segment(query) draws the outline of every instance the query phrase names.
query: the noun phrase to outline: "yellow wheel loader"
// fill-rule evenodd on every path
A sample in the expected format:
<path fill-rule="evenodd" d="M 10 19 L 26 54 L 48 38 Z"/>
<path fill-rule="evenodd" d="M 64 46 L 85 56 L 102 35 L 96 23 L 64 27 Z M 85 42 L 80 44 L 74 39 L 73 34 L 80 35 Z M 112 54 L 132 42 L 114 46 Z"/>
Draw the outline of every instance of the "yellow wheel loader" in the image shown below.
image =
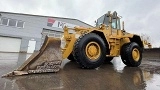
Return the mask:
<path fill-rule="evenodd" d="M 72 28 L 64 27 L 64 32 L 63 36 L 60 40 L 56 39 L 53 37 L 46 37 L 46 39 L 44 43 L 39 52 L 35 53 L 21 66 L 17 69 L 10 73 L 4 76 L 10 76 L 27 74 L 32 73 L 54 72 L 58 72 L 60 68 L 60 65 L 62 60 L 67 58 L 73 61 L 75 61 L 79 64 L 81 68 L 93 69 L 98 67 L 104 63 L 105 62 L 109 62 L 115 57 L 117 57 L 121 55 L 121 58 L 124 64 L 128 66 L 135 67 L 139 66 L 141 64 L 143 48 L 144 48 L 144 44 L 139 35 L 127 33 L 124 29 L 124 22 L 121 31 L 120 21 L 121 17 L 117 15 L 117 11 L 112 13 L 109 11 L 109 12 L 100 17 L 96 22 L 96 27 L 91 28 L 77 27 Z"/>
<path fill-rule="evenodd" d="M 117 12 L 113 12 L 112 15 L 109 11 L 107 14 L 105 14 L 98 19 L 96 23 L 96 27 L 94 28 L 87 28 L 79 27 L 69 28 L 65 27 L 64 30 L 64 35 L 62 38 L 62 44 L 65 44 L 61 46 L 62 50 L 62 56 L 63 58 L 67 58 L 69 55 L 69 60 L 71 57 L 72 61 L 73 59 L 83 68 L 96 68 L 103 64 L 105 62 L 110 62 L 113 58 L 118 56 L 121 55 L 121 58 L 124 64 L 126 64 L 128 66 L 136 67 L 140 65 L 141 64 L 143 47 L 144 47 L 143 42 L 140 37 L 141 36 L 133 34 L 127 33 L 124 29 L 124 27 L 121 31 L 120 24 L 120 17 L 117 16 Z"/>

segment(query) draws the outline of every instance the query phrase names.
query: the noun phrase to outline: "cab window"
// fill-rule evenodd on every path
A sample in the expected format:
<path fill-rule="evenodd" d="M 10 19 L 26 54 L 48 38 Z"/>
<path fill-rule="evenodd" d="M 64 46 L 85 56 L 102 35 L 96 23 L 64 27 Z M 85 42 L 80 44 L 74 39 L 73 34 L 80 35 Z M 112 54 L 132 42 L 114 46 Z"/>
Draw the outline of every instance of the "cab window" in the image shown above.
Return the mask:
<path fill-rule="evenodd" d="M 117 29 L 121 30 L 120 29 L 120 19 L 118 19 L 117 22 Z"/>
<path fill-rule="evenodd" d="M 116 25 L 117 21 L 116 19 L 112 19 L 112 28 L 115 29 L 118 27 L 116 26 L 117 24 Z"/>
<path fill-rule="evenodd" d="M 109 25 L 109 17 L 107 16 L 105 16 L 104 24 L 107 25 Z"/>

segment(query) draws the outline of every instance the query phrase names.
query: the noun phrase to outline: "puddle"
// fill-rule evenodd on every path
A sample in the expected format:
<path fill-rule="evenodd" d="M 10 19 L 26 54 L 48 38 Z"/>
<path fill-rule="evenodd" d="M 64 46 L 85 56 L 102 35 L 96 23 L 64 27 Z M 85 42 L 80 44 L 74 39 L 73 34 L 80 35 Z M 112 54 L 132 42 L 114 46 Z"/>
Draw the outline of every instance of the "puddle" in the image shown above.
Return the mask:
<path fill-rule="evenodd" d="M 23 76 L 19 76 L 11 78 L 0 78 L 0 84 L 1 90 L 48 90 L 61 89 L 65 90 L 67 89 L 94 90 L 107 90 L 105 89 L 112 90 L 137 90 L 141 89 L 150 90 L 159 90 L 160 88 L 160 82 L 159 84 L 160 79 L 160 75 L 158 72 L 160 71 L 159 66 L 160 68 L 160 64 L 154 64 L 154 62 L 150 61 L 143 61 L 143 62 L 140 67 L 126 67 L 121 61 L 119 57 L 113 59 L 110 64 L 105 64 L 103 65 L 99 68 L 91 70 L 89 69 L 81 69 L 76 62 L 71 62 L 68 60 L 63 61 L 62 65 L 62 69 L 57 73 L 36 74 L 27 75 Z M 7 64 L 0 64 L 0 71 L 1 69 L 0 75 L 7 73 L 15 67 L 14 64 L 12 67 L 12 61 L 11 63 L 7 62 Z M 17 59 L 21 62 L 15 63 L 18 65 L 24 62 L 23 60 L 21 61 L 19 60 L 26 58 L 26 56 L 25 55 L 21 55 L 18 57 L 22 59 Z M 0 59 L 0 63 L 2 62 Z M 152 63 L 147 63 L 150 62 Z"/>

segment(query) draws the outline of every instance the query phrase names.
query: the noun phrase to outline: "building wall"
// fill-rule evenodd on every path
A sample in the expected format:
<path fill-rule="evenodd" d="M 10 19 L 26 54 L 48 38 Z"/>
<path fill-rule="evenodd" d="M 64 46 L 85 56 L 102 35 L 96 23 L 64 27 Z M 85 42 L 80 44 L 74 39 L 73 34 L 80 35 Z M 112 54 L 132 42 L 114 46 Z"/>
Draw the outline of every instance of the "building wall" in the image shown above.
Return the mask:
<path fill-rule="evenodd" d="M 42 30 L 46 29 L 49 30 L 55 30 L 63 32 L 63 31 L 62 27 L 57 26 L 51 27 L 47 26 L 48 19 L 50 18 L 55 20 L 59 22 L 60 23 L 65 23 L 63 22 L 76 25 L 81 26 L 87 27 L 91 27 L 91 26 L 78 20 L 74 19 L 61 18 L 57 17 L 41 16 L 34 15 L 20 14 L 12 13 L 0 12 L 1 16 L 0 16 L 1 18 L 4 17 L 11 19 L 13 19 L 20 20 L 25 22 L 24 24 L 24 28 L 17 28 L 12 26 L 8 26 L 2 25 L 0 23 L 0 36 L 4 36 L 13 37 L 21 38 L 22 39 L 21 42 L 20 52 L 26 52 L 28 48 L 29 39 L 30 40 L 35 40 L 36 42 L 36 47 L 35 49 L 36 51 L 40 49 L 41 45 L 41 40 L 42 34 L 41 36 Z"/>

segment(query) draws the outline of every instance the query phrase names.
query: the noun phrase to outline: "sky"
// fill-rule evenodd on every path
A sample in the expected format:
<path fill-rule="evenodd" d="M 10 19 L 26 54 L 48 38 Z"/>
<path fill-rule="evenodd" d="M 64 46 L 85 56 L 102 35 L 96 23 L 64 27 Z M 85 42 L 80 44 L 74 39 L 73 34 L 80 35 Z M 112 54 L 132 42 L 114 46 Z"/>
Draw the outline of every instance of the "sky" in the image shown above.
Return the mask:
<path fill-rule="evenodd" d="M 153 47 L 160 47 L 160 32 L 159 28 L 160 24 L 160 0 L 0 0 L 0 7 L 1 5 L 0 11 L 8 12 L 21 13 L 27 14 L 40 15 L 58 17 L 73 18 L 78 19 L 89 24 L 93 26 L 96 25 L 94 21 L 102 15 L 108 12 L 109 11 L 117 11 L 118 15 L 122 16 L 123 17 L 121 21 L 125 21 L 125 30 L 128 32 L 147 36 L 145 37 L 149 37 L 149 41 L 150 41 Z"/>

